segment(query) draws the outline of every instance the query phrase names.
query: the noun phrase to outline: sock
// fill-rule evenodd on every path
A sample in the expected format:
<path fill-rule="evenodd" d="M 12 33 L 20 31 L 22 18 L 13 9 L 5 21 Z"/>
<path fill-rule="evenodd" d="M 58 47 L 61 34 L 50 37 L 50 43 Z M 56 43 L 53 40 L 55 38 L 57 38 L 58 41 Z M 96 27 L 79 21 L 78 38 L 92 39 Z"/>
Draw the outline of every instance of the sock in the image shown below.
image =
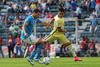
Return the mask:
<path fill-rule="evenodd" d="M 36 45 L 35 50 L 33 50 L 29 58 L 29 59 L 33 60 L 36 59 L 40 59 L 41 52 L 42 48 L 42 45 L 40 44 L 38 45 Z"/>
<path fill-rule="evenodd" d="M 75 52 L 75 49 L 71 46 L 73 45 L 69 45 L 68 47 L 67 45 L 68 50 L 72 53 L 73 57 L 77 56 Z"/>
<path fill-rule="evenodd" d="M 41 51 L 42 50 L 37 48 L 37 50 L 36 54 L 34 58 L 36 60 L 40 59 Z"/>
<path fill-rule="evenodd" d="M 37 51 L 38 50 L 33 50 L 30 56 L 29 57 L 30 60 L 33 60 L 35 55 Z"/>
<path fill-rule="evenodd" d="M 39 44 L 37 47 L 37 49 L 36 54 L 34 59 L 40 59 L 41 52 L 42 48 L 42 44 Z"/>

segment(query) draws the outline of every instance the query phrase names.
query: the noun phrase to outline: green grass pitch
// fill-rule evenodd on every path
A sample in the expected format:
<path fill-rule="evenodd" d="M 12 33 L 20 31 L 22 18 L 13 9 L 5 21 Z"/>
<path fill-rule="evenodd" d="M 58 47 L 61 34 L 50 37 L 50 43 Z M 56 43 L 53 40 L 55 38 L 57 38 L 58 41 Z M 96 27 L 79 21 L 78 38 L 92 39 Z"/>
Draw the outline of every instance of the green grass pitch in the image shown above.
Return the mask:
<path fill-rule="evenodd" d="M 8 58 L 0 59 L 0 67 L 100 67 L 100 57 L 85 57 L 81 58 L 84 60 L 79 62 L 80 61 L 73 61 L 73 58 L 65 57 L 67 58 L 51 58 L 51 63 L 48 65 L 40 64 L 36 62 L 35 61 L 35 65 L 34 66 L 30 65 L 30 63 L 24 58 Z"/>

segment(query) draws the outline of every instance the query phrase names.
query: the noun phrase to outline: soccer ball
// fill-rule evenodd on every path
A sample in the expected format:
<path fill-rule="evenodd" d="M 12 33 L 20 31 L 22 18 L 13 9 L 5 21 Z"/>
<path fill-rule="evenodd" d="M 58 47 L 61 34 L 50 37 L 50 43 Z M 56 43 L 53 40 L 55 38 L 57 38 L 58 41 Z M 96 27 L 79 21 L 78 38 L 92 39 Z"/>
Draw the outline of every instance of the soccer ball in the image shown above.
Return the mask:
<path fill-rule="evenodd" d="M 43 58 L 43 60 L 44 64 L 48 65 L 50 62 L 50 58 L 48 57 L 47 57 Z"/>

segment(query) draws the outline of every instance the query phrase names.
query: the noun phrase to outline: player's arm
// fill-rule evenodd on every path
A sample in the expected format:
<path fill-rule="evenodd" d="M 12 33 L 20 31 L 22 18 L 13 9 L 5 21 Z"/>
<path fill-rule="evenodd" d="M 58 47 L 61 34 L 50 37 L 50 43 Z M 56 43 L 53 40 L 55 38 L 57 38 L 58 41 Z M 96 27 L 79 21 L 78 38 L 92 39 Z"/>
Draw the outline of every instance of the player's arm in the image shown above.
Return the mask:
<path fill-rule="evenodd" d="M 25 36 L 29 36 L 28 35 L 26 31 L 26 28 L 29 24 L 31 20 L 31 18 L 29 17 L 27 17 L 24 22 L 23 27 L 23 31 Z"/>
<path fill-rule="evenodd" d="M 50 22 L 49 24 L 52 24 L 53 23 L 55 19 L 53 18 Z"/>
<path fill-rule="evenodd" d="M 45 22 L 41 22 L 43 23 L 39 23 L 45 26 L 51 26 L 53 25 Z"/>
<path fill-rule="evenodd" d="M 66 32 L 66 31 L 61 29 L 61 27 L 57 27 L 57 30 L 60 32 Z"/>
<path fill-rule="evenodd" d="M 23 31 L 26 37 L 27 36 L 28 36 L 25 29 L 26 27 L 27 25 L 28 27 L 28 23 L 24 23 L 23 27 Z"/>
<path fill-rule="evenodd" d="M 51 26 L 53 26 L 53 24 L 51 23 L 53 23 L 55 19 L 53 18 L 49 23 L 43 22 L 41 24 L 45 25 L 47 28 Z"/>

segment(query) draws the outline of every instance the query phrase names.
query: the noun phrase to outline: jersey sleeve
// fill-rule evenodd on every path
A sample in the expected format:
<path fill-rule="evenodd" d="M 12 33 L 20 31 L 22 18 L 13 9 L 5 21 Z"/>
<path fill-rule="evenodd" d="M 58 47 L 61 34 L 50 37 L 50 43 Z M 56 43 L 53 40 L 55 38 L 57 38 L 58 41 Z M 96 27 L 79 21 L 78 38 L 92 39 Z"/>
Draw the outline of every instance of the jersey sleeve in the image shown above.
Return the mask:
<path fill-rule="evenodd" d="M 30 16 L 26 18 L 24 22 L 25 23 L 29 23 L 31 21 L 31 17 Z"/>

